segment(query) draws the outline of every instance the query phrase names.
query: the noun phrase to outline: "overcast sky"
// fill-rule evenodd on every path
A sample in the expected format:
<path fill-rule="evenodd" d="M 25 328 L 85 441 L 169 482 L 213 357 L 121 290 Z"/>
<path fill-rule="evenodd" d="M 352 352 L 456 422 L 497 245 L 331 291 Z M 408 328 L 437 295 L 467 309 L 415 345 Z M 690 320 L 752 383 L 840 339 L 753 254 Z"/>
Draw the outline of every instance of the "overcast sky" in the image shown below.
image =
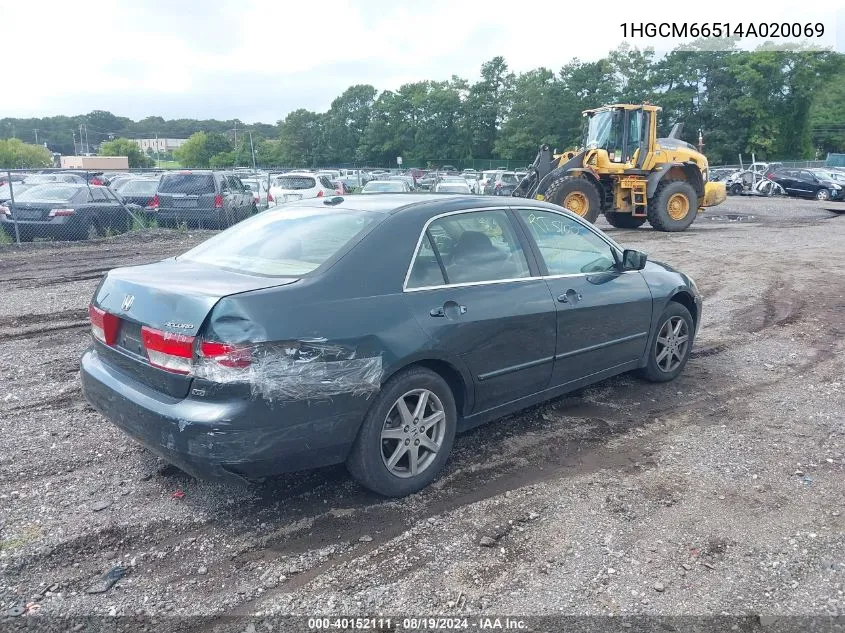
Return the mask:
<path fill-rule="evenodd" d="M 38 0 L 31 2 L 2 1 L 0 10 L 8 87 L 0 104 L 0 116 L 79 115 L 98 108 L 135 119 L 157 114 L 166 118 L 212 118 L 273 123 L 298 107 L 322 111 L 350 84 L 370 83 L 380 90 L 397 88 L 408 81 L 449 78 L 454 74 L 474 81 L 483 62 L 502 54 L 512 70 L 523 71 L 543 65 L 556 70 L 574 57 L 595 61 L 624 41 L 620 23 L 633 21 L 710 22 L 824 22 L 827 35 L 817 43 L 845 51 L 845 4 L 840 0 L 742 2 L 721 0 L 664 3 L 625 1 L 586 2 L 578 9 L 574 1 L 528 2 L 489 0 L 321 0 L 317 2 L 254 0 L 113 0 L 109 2 Z M 634 45 L 665 51 L 680 43 L 670 39 L 627 39 Z"/>

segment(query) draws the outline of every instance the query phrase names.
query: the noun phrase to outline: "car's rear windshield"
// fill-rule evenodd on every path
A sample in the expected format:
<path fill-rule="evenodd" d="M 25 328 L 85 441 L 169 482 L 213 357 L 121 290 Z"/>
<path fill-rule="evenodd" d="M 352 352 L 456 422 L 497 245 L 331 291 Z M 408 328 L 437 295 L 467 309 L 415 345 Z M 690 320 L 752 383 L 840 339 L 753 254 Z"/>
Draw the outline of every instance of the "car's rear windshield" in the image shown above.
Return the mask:
<path fill-rule="evenodd" d="M 362 190 L 366 192 L 404 192 L 405 190 L 401 183 L 402 182 L 392 181 L 390 182 L 371 182 L 366 184 Z"/>
<path fill-rule="evenodd" d="M 245 273 L 266 276 L 297 277 L 313 271 L 343 248 L 357 236 L 380 218 L 379 214 L 357 211 L 284 207 L 284 209 L 266 211 L 241 222 L 185 253 L 179 258 Z"/>
<path fill-rule="evenodd" d="M 35 186 L 22 192 L 19 196 L 16 196 L 16 202 L 67 202 L 71 200 L 76 193 L 80 191 L 80 187 L 67 185 L 59 183 L 50 183 Z"/>
<path fill-rule="evenodd" d="M 511 173 L 502 173 L 500 177 L 501 181 L 507 184 L 518 184 L 518 181 L 515 175 Z"/>
<path fill-rule="evenodd" d="M 468 186 L 457 184 L 453 185 L 441 185 L 438 189 L 439 192 L 450 193 L 468 193 L 469 191 Z"/>
<path fill-rule="evenodd" d="M 215 193 L 214 177 L 210 174 L 183 174 L 167 174 L 163 176 L 159 184 L 158 192 L 168 194 L 178 194 L 197 195 L 202 194 Z"/>
<path fill-rule="evenodd" d="M 159 184 L 158 180 L 130 180 L 122 185 L 119 192 L 124 195 L 151 195 L 155 193 Z"/>
<path fill-rule="evenodd" d="M 280 188 L 284 189 L 299 190 L 310 189 L 316 186 L 315 179 L 311 177 L 303 176 L 283 176 L 275 179 L 275 185 Z"/>

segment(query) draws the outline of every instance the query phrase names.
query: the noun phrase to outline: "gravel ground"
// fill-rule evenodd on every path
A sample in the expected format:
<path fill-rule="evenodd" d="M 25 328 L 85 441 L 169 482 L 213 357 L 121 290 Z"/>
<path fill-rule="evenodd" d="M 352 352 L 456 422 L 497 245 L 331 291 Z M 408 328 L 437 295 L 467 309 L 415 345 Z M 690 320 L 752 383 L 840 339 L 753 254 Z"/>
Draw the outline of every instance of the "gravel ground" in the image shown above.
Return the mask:
<path fill-rule="evenodd" d="M 444 475 L 430 489 L 401 500 L 383 500 L 352 484 L 342 467 L 285 476 L 251 488 L 198 482 L 149 454 L 101 418 L 81 397 L 77 362 L 89 340 L 86 306 L 102 273 L 115 266 L 151 261 L 182 252 L 205 237 L 202 233 L 159 232 L 80 243 L 0 247 L 0 561 L 0 619 L 8 608 L 31 602 L 30 613 L 60 615 L 417 614 L 845 614 L 845 452 L 842 335 L 845 328 L 845 217 L 815 203 L 790 200 L 731 198 L 681 234 L 605 228 L 619 241 L 694 276 L 705 298 L 704 322 L 685 374 L 671 384 L 652 385 L 624 375 L 587 390 L 582 403 L 552 401 L 460 436 Z M 105 594 L 87 594 L 90 584 L 118 564 L 127 575 Z"/>

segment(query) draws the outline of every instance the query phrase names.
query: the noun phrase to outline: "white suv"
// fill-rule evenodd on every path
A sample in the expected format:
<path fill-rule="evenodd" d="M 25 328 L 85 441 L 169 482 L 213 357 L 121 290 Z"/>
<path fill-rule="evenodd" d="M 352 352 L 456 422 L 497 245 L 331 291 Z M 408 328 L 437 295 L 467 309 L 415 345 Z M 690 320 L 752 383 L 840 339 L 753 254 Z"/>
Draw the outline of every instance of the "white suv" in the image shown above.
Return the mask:
<path fill-rule="evenodd" d="M 325 176 L 307 172 L 289 172 L 284 174 L 276 175 L 271 178 L 270 194 L 277 205 L 309 198 L 324 197 L 330 197 L 336 195 L 336 189 Z"/>

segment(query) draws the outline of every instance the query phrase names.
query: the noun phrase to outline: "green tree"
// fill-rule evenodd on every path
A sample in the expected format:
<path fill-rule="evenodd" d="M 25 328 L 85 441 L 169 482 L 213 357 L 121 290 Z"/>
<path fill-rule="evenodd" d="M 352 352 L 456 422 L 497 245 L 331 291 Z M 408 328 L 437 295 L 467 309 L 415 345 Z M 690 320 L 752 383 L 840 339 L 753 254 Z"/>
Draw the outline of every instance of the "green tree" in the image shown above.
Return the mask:
<path fill-rule="evenodd" d="M 49 150 L 40 145 L 27 144 L 16 138 L 0 140 L 0 167 L 12 169 L 21 168 L 49 167 L 53 165 L 52 155 Z"/>
<path fill-rule="evenodd" d="M 123 138 L 119 138 L 105 142 L 100 145 L 99 154 L 102 156 L 124 156 L 128 157 L 129 168 L 140 168 L 153 166 L 154 162 L 144 154 L 137 143 L 129 139 Z"/>
<path fill-rule="evenodd" d="M 359 149 L 363 136 L 371 118 L 377 90 L 372 85 L 353 85 L 334 100 L 323 121 L 323 141 L 325 145 L 324 156 L 327 162 L 336 164 L 351 163 L 361 160 Z"/>
<path fill-rule="evenodd" d="M 278 158 L 283 166 L 302 166 L 313 167 L 319 165 L 324 152 L 323 141 L 323 116 L 302 108 L 290 113 L 280 125 L 279 144 L 279 153 Z"/>
<path fill-rule="evenodd" d="M 176 149 L 174 153 L 175 157 L 183 166 L 199 168 L 209 167 L 212 157 L 232 151 L 232 146 L 227 137 L 221 133 L 212 133 L 198 132 L 191 135 L 183 145 Z"/>

